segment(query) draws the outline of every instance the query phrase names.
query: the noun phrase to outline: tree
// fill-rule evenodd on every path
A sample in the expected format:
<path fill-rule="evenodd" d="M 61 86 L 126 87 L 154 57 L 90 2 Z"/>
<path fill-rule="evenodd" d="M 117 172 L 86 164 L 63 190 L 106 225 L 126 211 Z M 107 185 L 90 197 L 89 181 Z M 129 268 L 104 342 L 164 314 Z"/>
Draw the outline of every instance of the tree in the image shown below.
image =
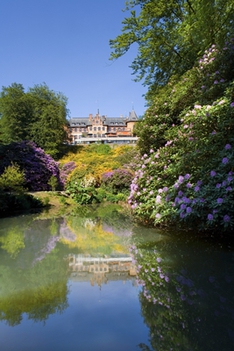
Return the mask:
<path fill-rule="evenodd" d="M 22 85 L 14 83 L 8 87 L 4 87 L 0 95 L 0 111 L 1 117 L 0 121 L 1 131 L 1 139 L 4 144 L 7 144 L 11 142 L 17 142 L 25 140 L 29 140 L 34 142 L 52 156 L 57 157 L 60 151 L 61 146 L 68 138 L 66 129 L 67 123 L 66 117 L 67 115 L 67 108 L 66 110 L 67 98 L 61 93 L 56 93 L 52 90 L 50 90 L 46 84 L 36 85 L 25 93 Z"/>
<path fill-rule="evenodd" d="M 9 143 L 12 141 L 19 141 L 24 140 L 29 138 L 29 131 L 33 116 L 33 109 L 32 102 L 29 96 L 24 92 L 24 87 L 20 84 L 14 83 L 8 87 L 3 87 L 0 96 L 0 114 L 1 138 L 4 143 Z"/>
<path fill-rule="evenodd" d="M 150 86 L 146 96 L 149 102 L 150 102 L 159 88 L 166 85 L 172 76 L 178 77 L 193 67 L 195 62 L 203 53 L 208 48 L 213 44 L 218 45 L 223 45 L 227 37 L 231 37 L 233 33 L 234 9 L 234 4 L 232 0 L 195 0 L 191 2 L 190 0 L 131 0 L 126 2 L 126 10 L 131 10 L 130 16 L 124 19 L 123 23 L 122 34 L 110 41 L 110 46 L 112 50 L 110 59 L 112 60 L 120 57 L 126 53 L 134 43 L 138 45 L 138 53 L 131 66 L 134 74 L 137 74 L 136 81 L 144 79 L 144 85 Z"/>
<path fill-rule="evenodd" d="M 35 123 L 32 125 L 30 133 L 31 139 L 41 147 L 48 153 L 52 156 L 56 157 L 60 151 L 60 147 L 62 143 L 67 141 L 67 133 L 65 128 L 67 124 L 66 118 L 67 112 L 66 106 L 67 98 L 63 94 L 59 93 L 57 94 L 53 91 L 49 90 L 46 84 L 41 85 L 37 85 L 33 88 L 29 89 L 29 93 L 32 98 L 34 102 Z"/>

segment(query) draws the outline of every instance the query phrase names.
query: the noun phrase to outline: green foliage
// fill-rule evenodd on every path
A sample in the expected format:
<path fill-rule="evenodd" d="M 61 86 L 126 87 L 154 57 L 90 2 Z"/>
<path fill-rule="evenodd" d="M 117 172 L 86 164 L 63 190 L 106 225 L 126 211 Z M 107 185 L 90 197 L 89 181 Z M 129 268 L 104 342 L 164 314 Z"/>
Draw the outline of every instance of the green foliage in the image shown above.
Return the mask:
<path fill-rule="evenodd" d="M 232 232 L 234 224 L 233 189 L 233 171 L 234 167 L 233 148 L 234 123 L 233 44 L 233 40 L 226 43 L 224 48 L 219 49 L 213 45 L 210 49 L 205 52 L 198 65 L 189 71 L 178 81 L 173 82 L 162 90 L 160 94 L 155 98 L 155 102 L 148 110 L 145 117 L 141 122 L 138 133 L 140 138 L 139 145 L 141 149 L 142 156 L 138 163 L 136 175 L 132 184 L 129 201 L 136 215 L 148 223 L 155 225 L 178 225 L 196 229 L 217 232 Z"/>
<path fill-rule="evenodd" d="M 118 155 L 117 153 L 116 159 L 117 163 L 118 161 L 122 167 L 128 168 L 132 169 L 134 161 L 134 159 L 138 157 L 138 150 L 133 146 L 123 146 L 121 149 L 122 152 Z M 139 123 L 138 121 L 137 125 Z"/>
<path fill-rule="evenodd" d="M 24 232 L 19 230 L 19 228 L 11 227 L 8 232 L 3 236 L 5 237 L 0 237 L 0 242 L 1 248 L 7 252 L 10 256 L 14 258 L 17 256 L 21 249 L 22 249 L 25 247 L 24 240 Z"/>
<path fill-rule="evenodd" d="M 234 77 L 232 41 L 225 46 L 225 50 L 219 49 L 213 45 L 210 49 L 205 52 L 203 56 L 195 66 L 184 74 L 179 80 L 172 78 L 169 83 L 165 87 L 161 89 L 159 94 L 155 97 L 153 103 L 148 109 L 143 119 L 137 124 L 136 131 L 139 138 L 138 145 L 142 154 L 147 153 L 152 149 L 156 150 L 162 146 L 164 146 L 169 139 L 168 131 L 170 131 L 175 127 L 181 125 L 184 115 L 189 111 L 193 109 L 194 105 L 208 105 L 212 104 L 214 100 L 221 99 L 228 86 Z"/>
<path fill-rule="evenodd" d="M 109 145 L 105 144 L 98 144 L 94 143 L 96 144 L 91 144 L 89 148 L 86 150 L 91 153 L 96 153 L 100 155 L 107 155 L 112 153 L 111 147 Z"/>
<path fill-rule="evenodd" d="M 52 191 L 53 191 L 57 190 L 59 185 L 58 182 L 57 178 L 53 175 L 52 175 L 48 182 L 48 185 L 50 185 Z"/>
<path fill-rule="evenodd" d="M 129 193 L 131 180 L 133 175 L 131 171 L 133 158 L 136 154 L 135 148 L 127 146 L 119 146 L 115 148 L 110 148 L 110 146 L 105 144 L 93 144 L 81 149 L 76 155 L 72 154 L 67 156 L 60 160 L 61 168 L 62 170 L 64 165 L 68 165 L 72 163 L 75 167 L 72 172 L 68 175 L 65 185 L 66 192 L 76 200 L 80 204 L 107 201 L 116 202 L 125 200 Z M 111 174 L 111 178 L 106 177 L 106 175 Z M 123 165 L 123 169 L 117 168 Z"/>
<path fill-rule="evenodd" d="M 97 190 L 97 198 L 100 203 L 105 201 L 106 197 L 106 192 L 107 194 L 106 190 L 100 187 L 100 188 L 95 189 Z"/>
<path fill-rule="evenodd" d="M 30 126 L 33 121 L 33 106 L 31 97 L 27 96 L 22 85 L 20 84 L 14 83 L 8 87 L 3 87 L 0 96 L 0 114 L 1 140 L 6 144 L 11 142 L 16 140 L 16 142 L 29 139 Z"/>
<path fill-rule="evenodd" d="M 128 18 L 127 16 L 123 22 L 122 33 L 113 40 L 110 40 L 110 46 L 112 50 L 111 57 L 112 60 L 120 57 L 126 53 L 134 43 L 138 45 L 138 52 L 131 66 L 135 75 L 136 73 L 136 80 L 140 80 L 144 78 L 144 84 L 149 86 L 149 90 L 146 95 L 147 100 L 151 102 L 162 86 L 165 86 L 173 76 L 179 77 L 188 70 L 192 68 L 200 55 L 209 47 L 213 44 L 218 45 L 223 45 L 227 34 L 233 36 L 234 5 L 232 0 L 204 1 L 196 0 L 192 1 L 183 1 L 171 0 L 166 2 L 163 0 L 132 0 L 126 2 L 126 10 L 131 12 Z"/>
<path fill-rule="evenodd" d="M 66 193 L 75 201 L 79 204 L 81 205 L 86 204 L 90 204 L 94 202 L 99 202 L 97 197 L 96 194 L 96 190 L 93 186 L 89 186 L 89 184 L 85 184 L 82 180 L 77 181 L 71 181 L 67 183 L 66 188 Z"/>
<path fill-rule="evenodd" d="M 8 87 L 3 87 L 0 96 L 0 113 L 1 117 L 0 121 L 1 131 L 1 140 L 6 144 L 13 142 L 17 142 L 25 140 L 29 140 L 33 141 L 53 157 L 57 158 L 60 154 L 62 150 L 62 143 L 67 141 L 68 136 L 66 130 L 67 123 L 66 119 L 67 111 L 66 106 L 67 100 L 65 96 L 60 93 L 56 93 L 48 88 L 47 84 L 36 85 L 27 92 L 25 92 L 23 86 L 19 84 L 14 83 Z"/>
<path fill-rule="evenodd" d="M 124 193 L 118 193 L 116 194 L 111 191 L 111 190 L 109 191 L 105 188 L 104 188 L 101 187 L 96 189 L 97 193 L 96 197 L 99 203 L 100 202 L 110 202 L 112 203 L 125 202 L 127 198 L 127 195 Z"/>
<path fill-rule="evenodd" d="M 9 268 L 5 263 L 0 265 L 1 283 L 2 296 L 0 302 L 0 308 L 1 312 L 0 316 L 0 320 L 4 321 L 11 326 L 15 326 L 20 324 L 24 314 L 26 314 L 28 318 L 35 322 L 43 321 L 44 322 L 48 319 L 50 315 L 57 313 L 62 313 L 67 307 L 67 293 L 68 295 L 67 279 L 68 272 L 66 263 L 57 252 L 52 252 L 43 259 L 43 260 L 23 269 L 17 267 Z M 12 266 L 12 261 L 7 263 Z M 33 251 L 32 246 L 30 251 Z"/>
<path fill-rule="evenodd" d="M 11 163 L 13 164 L 12 165 L 5 168 L 4 172 L 0 175 L 0 190 L 4 191 L 21 193 L 25 191 L 24 184 L 25 186 L 25 181 L 24 172 L 20 170 L 20 167 L 16 164 Z"/>
<path fill-rule="evenodd" d="M 61 196 L 60 195 L 59 200 L 62 205 L 66 205 L 67 204 L 66 197 L 65 196 Z"/>
<path fill-rule="evenodd" d="M 43 204 L 44 206 L 48 206 L 50 201 L 50 199 L 47 195 L 43 200 Z"/>

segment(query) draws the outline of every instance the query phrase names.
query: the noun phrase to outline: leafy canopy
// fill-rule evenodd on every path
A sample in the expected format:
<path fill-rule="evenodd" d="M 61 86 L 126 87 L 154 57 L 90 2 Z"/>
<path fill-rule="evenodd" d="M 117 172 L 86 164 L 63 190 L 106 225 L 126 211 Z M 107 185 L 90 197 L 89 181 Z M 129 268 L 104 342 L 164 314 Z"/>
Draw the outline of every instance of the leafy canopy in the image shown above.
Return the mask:
<path fill-rule="evenodd" d="M 209 47 L 213 44 L 222 46 L 227 32 L 230 37 L 233 32 L 234 8 L 234 4 L 232 0 L 195 0 L 191 1 L 187 0 L 131 0 L 126 2 L 126 11 L 130 11 L 130 16 L 123 20 L 122 34 L 118 35 L 115 39 L 110 40 L 110 46 L 112 50 L 110 59 L 113 60 L 118 58 L 125 54 L 133 44 L 138 44 L 138 53 L 131 65 L 137 81 L 144 79 L 144 84 L 150 88 L 145 97 L 150 102 L 156 91 L 161 87 L 168 83 L 169 79 L 174 76 L 177 77 L 193 67 L 198 57 Z"/>
<path fill-rule="evenodd" d="M 25 92 L 22 84 L 14 83 L 8 87 L 3 87 L 0 96 L 0 124 L 1 130 L 0 139 L 4 144 L 8 144 L 12 142 L 19 142 L 25 140 L 29 140 L 34 142 L 52 156 L 54 157 L 58 157 L 62 143 L 67 141 L 68 137 L 66 129 L 67 123 L 66 117 L 67 115 L 67 108 L 66 110 L 67 99 L 63 94 L 54 92 L 53 90 L 50 90 L 46 84 L 36 85 Z"/>

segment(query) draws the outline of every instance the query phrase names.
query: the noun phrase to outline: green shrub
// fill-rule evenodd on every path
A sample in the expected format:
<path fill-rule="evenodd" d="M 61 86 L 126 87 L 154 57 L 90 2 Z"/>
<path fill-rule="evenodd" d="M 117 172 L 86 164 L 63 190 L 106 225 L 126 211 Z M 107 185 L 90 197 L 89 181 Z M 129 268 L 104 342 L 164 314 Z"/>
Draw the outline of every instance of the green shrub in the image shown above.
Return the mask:
<path fill-rule="evenodd" d="M 117 195 L 116 195 L 112 193 L 106 192 L 106 201 L 114 203 L 118 202 Z"/>
<path fill-rule="evenodd" d="M 87 151 L 92 153 L 96 153 L 100 155 L 106 155 L 111 153 L 111 151 L 112 151 L 110 146 L 106 144 L 91 144 L 87 150 Z"/>
<path fill-rule="evenodd" d="M 123 201 L 121 202 L 126 201 L 127 197 L 127 195 L 122 193 L 118 193 L 116 196 L 117 201 Z"/>
<path fill-rule="evenodd" d="M 48 182 L 48 184 L 51 188 L 52 191 L 54 191 L 58 189 L 59 184 L 57 178 L 53 175 L 52 175 Z"/>
<path fill-rule="evenodd" d="M 12 165 L 5 168 L 4 172 L 1 174 L 0 179 L 0 188 L 2 191 L 13 192 L 21 193 L 25 191 L 24 186 L 25 183 L 24 172 L 20 170 L 19 166 L 16 164 L 11 163 L 13 164 Z"/>
<path fill-rule="evenodd" d="M 97 194 L 96 196 L 99 202 L 101 202 L 105 201 L 106 197 L 106 190 L 102 188 L 97 188 L 96 191 L 97 189 Z"/>

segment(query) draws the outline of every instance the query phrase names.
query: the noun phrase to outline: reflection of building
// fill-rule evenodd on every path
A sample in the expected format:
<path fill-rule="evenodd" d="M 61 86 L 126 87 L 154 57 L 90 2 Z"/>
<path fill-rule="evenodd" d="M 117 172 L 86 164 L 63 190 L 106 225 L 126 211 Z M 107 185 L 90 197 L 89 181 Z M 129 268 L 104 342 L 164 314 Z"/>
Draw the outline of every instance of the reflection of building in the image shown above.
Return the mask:
<path fill-rule="evenodd" d="M 70 270 L 72 279 L 76 280 L 85 281 L 89 280 L 92 285 L 96 285 L 101 286 L 101 284 L 106 283 L 110 280 L 123 280 L 123 281 L 131 279 L 136 275 L 135 265 L 132 263 L 132 259 L 130 256 L 112 257 L 95 257 L 80 255 L 75 255 L 71 254 L 68 256 L 69 266 Z"/>
<path fill-rule="evenodd" d="M 71 118 L 69 122 L 70 137 L 72 144 L 83 143 L 87 143 L 94 142 L 98 140 L 105 142 L 136 142 L 137 138 L 133 136 L 134 132 L 133 132 L 135 123 L 139 120 L 134 110 L 129 113 L 129 117 L 113 117 L 101 116 L 98 112 L 94 117 L 91 113 L 88 117 L 79 117 Z"/>

